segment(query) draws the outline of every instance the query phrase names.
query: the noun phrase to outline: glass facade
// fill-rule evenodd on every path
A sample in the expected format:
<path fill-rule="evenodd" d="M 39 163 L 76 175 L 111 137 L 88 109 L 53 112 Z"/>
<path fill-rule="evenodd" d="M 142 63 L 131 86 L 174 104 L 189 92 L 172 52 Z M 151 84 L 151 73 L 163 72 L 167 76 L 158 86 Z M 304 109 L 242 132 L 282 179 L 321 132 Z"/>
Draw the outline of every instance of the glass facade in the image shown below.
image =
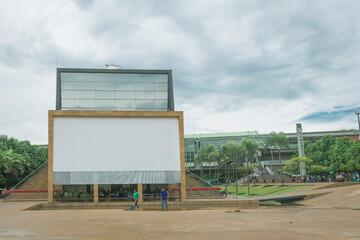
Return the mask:
<path fill-rule="evenodd" d="M 192 166 L 192 164 L 198 151 L 203 147 L 208 147 L 210 143 L 215 146 L 218 150 L 222 147 L 220 146 L 229 142 L 234 142 L 238 143 L 242 142 L 242 138 L 253 139 L 259 141 L 265 142 L 266 138 L 264 136 L 257 134 L 259 133 L 255 131 L 253 132 L 235 133 L 231 134 L 227 133 L 221 134 L 205 134 L 185 135 L 184 143 L 185 149 L 185 161 L 187 166 Z"/>
<path fill-rule="evenodd" d="M 103 70 L 99 72 L 86 72 L 83 69 L 81 72 L 69 71 L 63 71 L 58 69 L 58 91 L 57 110 L 99 110 L 122 111 L 167 111 L 172 110 L 168 99 L 173 98 L 172 93 L 172 84 L 170 84 L 170 78 L 168 73 L 127 73 L 123 71 L 116 72 Z"/>

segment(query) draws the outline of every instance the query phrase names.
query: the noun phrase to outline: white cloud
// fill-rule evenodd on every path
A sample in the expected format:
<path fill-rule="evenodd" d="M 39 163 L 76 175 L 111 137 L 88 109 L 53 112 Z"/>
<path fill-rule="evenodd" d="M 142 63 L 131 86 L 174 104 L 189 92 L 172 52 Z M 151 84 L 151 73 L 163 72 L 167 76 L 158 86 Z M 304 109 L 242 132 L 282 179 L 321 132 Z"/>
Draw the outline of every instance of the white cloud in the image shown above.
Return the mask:
<path fill-rule="evenodd" d="M 105 63 L 116 63 L 126 68 L 144 68 L 167 69 L 170 65 L 173 71 L 176 110 L 185 110 L 185 129 L 186 133 L 258 130 L 260 132 L 281 131 L 295 131 L 295 121 L 315 113 L 333 111 L 334 106 L 360 107 L 359 86 L 360 67 L 359 40 L 360 4 L 353 1 L 299 1 L 244 1 L 211 2 L 207 1 L 154 1 L 150 2 L 106 1 L 69 1 L 3 1 L 0 13 L 0 133 L 38 143 L 47 143 L 47 110 L 55 107 L 55 80 L 56 64 L 61 67 L 103 68 Z M 331 130 L 357 128 L 356 116 L 347 116 L 323 122 L 305 120 L 303 124 L 304 131 Z"/>

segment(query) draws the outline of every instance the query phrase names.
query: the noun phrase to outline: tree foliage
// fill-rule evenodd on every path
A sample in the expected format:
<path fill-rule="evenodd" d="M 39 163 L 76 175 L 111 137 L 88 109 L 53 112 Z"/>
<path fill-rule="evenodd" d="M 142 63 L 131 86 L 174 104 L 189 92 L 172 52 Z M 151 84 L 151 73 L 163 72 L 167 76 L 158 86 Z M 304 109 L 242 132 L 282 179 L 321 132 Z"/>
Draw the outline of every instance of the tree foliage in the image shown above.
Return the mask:
<path fill-rule="evenodd" d="M 340 138 L 334 138 L 329 135 L 325 135 L 320 139 L 312 143 L 307 141 L 305 144 L 305 153 L 307 157 L 313 160 L 312 165 L 314 169 L 309 171 L 317 172 L 321 172 L 321 169 L 325 168 L 329 171 L 340 172 L 347 172 L 360 171 L 360 141 L 351 141 L 348 137 Z"/>
<path fill-rule="evenodd" d="M 31 145 L 29 141 L 19 141 L 13 138 L 9 138 L 4 135 L 0 135 L 0 188 L 9 187 L 13 186 L 20 181 L 26 176 L 32 172 L 42 164 L 47 161 L 47 148 Z"/>
<path fill-rule="evenodd" d="M 236 162 L 244 158 L 247 152 L 249 157 L 249 162 L 252 162 L 260 147 L 263 142 L 257 142 L 252 139 L 247 139 L 243 138 L 242 143 L 231 142 L 221 145 L 220 149 L 218 149 L 214 146 L 210 144 L 209 146 L 201 147 L 197 154 L 195 158 L 195 165 L 202 171 L 202 166 L 217 166 L 217 170 L 219 171 L 219 169 L 225 167 L 225 175 L 226 173 L 226 168 L 229 169 L 229 167 L 236 169 L 236 175 L 238 170 L 242 170 L 242 167 L 238 168 Z M 211 178 L 210 167 L 208 176 Z"/>

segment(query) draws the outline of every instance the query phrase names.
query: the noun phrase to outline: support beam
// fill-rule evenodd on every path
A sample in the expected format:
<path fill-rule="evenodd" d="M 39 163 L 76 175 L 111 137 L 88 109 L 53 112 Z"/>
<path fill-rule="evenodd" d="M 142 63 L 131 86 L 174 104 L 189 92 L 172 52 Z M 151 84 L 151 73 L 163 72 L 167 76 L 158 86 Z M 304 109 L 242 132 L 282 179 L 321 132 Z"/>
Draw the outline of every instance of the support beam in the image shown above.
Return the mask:
<path fill-rule="evenodd" d="M 98 184 L 94 184 L 94 203 L 98 203 L 99 201 L 99 189 Z"/>
<path fill-rule="evenodd" d="M 180 201 L 186 201 L 186 181 L 185 162 L 185 156 L 184 137 L 184 127 L 183 114 L 181 111 L 181 115 L 179 117 L 179 128 L 180 146 L 180 162 L 181 178 L 180 197 Z"/>
<path fill-rule="evenodd" d="M 54 189 L 53 182 L 53 116 L 51 111 L 49 111 L 48 114 L 48 203 L 50 204 L 54 203 L 54 198 L 53 193 Z"/>
<path fill-rule="evenodd" d="M 141 203 L 143 202 L 143 188 L 142 184 L 137 184 L 137 188 L 138 192 L 140 195 L 138 202 L 139 200 L 139 203 Z"/>

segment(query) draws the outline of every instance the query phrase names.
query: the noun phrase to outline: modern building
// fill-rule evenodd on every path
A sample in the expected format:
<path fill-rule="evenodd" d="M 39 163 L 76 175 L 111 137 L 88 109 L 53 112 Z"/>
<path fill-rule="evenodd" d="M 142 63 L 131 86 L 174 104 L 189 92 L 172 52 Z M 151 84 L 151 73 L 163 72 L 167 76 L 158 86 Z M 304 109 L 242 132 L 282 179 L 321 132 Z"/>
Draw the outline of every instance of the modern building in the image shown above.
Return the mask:
<path fill-rule="evenodd" d="M 174 102 L 171 70 L 136 70 L 114 69 L 67 69 L 59 68 L 57 73 L 56 110 L 49 110 L 48 181 L 48 192 L 52 193 L 54 189 L 63 191 L 82 187 L 81 191 L 94 192 L 94 202 L 99 202 L 99 188 L 106 188 L 111 191 L 111 186 L 118 185 L 122 186 L 118 191 L 135 185 L 139 192 L 143 192 L 143 188 L 150 189 L 151 185 L 164 186 L 169 189 L 177 189 L 180 200 L 186 201 L 186 193 L 183 113 L 174 111 Z M 48 194 L 49 204 L 54 201 L 52 194 Z"/>

